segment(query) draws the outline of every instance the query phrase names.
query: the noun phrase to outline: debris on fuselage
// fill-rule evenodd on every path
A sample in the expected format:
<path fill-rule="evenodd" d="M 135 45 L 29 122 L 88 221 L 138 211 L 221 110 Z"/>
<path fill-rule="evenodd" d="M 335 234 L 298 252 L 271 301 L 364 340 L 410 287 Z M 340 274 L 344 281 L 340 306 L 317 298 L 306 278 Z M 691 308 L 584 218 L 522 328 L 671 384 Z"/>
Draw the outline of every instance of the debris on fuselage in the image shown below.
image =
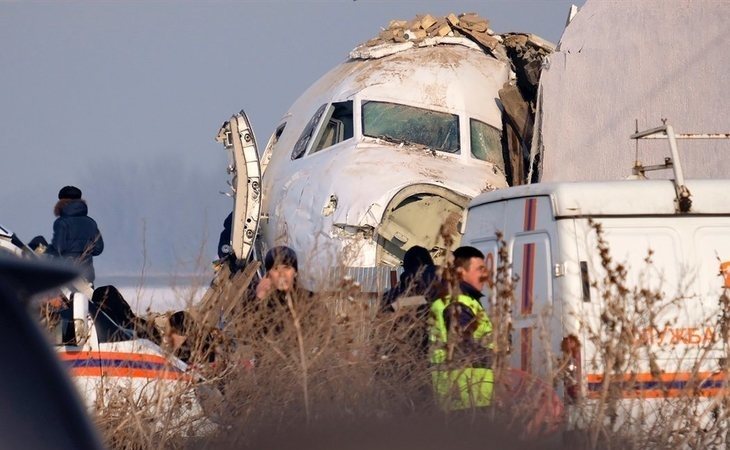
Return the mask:
<path fill-rule="evenodd" d="M 413 20 L 391 20 L 387 28 L 381 32 L 376 38 L 370 40 L 362 45 L 370 47 L 392 42 L 397 43 L 412 41 L 417 43 L 427 38 L 451 36 L 455 37 L 473 35 L 474 40 L 483 39 L 488 46 L 493 46 L 501 39 L 494 36 L 494 32 L 488 28 L 489 22 L 473 13 L 463 14 L 458 17 L 452 13 L 445 17 L 435 18 L 429 14 L 417 15 Z"/>
<path fill-rule="evenodd" d="M 383 57 L 367 53 L 367 50 L 386 44 L 411 42 L 415 45 L 435 45 L 441 43 L 453 43 L 448 40 L 438 40 L 438 38 L 457 37 L 464 37 L 472 41 L 488 53 L 492 54 L 495 58 L 506 61 L 516 58 L 521 66 L 527 66 L 529 62 L 539 60 L 554 51 L 555 45 L 532 34 L 520 33 L 514 33 L 496 34 L 489 26 L 489 21 L 474 13 L 467 13 L 457 16 L 452 13 L 445 17 L 435 18 L 429 14 L 417 15 L 413 20 L 391 20 L 386 29 L 382 30 L 378 36 L 362 44 L 350 53 L 350 57 L 356 59 L 363 59 Z"/>
<path fill-rule="evenodd" d="M 530 173 L 537 175 L 529 166 L 529 160 L 540 75 L 548 57 L 555 49 L 555 45 L 533 34 L 527 33 L 511 33 L 497 34 L 489 26 L 489 21 L 475 13 L 451 14 L 444 17 L 435 17 L 429 14 L 417 15 L 413 20 L 391 20 L 386 28 L 376 37 L 356 47 L 350 54 L 351 59 L 376 59 L 415 47 L 425 47 L 443 44 L 456 44 L 473 46 L 501 61 L 508 63 L 514 73 L 514 79 L 500 90 L 499 95 L 503 110 L 503 146 L 508 159 L 507 176 L 509 185 L 525 184 Z"/>

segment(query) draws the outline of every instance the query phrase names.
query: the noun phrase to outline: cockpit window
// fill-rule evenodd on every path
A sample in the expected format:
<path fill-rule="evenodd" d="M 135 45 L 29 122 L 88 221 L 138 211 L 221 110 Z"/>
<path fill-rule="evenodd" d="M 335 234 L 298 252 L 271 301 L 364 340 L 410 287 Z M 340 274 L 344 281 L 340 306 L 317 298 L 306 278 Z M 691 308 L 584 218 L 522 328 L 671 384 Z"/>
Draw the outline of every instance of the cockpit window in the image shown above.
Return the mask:
<path fill-rule="evenodd" d="M 268 152 L 272 152 L 274 147 L 278 142 L 286 126 L 286 121 L 276 128 L 275 132 L 270 138 L 265 149 L 265 153 Z"/>
<path fill-rule="evenodd" d="M 496 128 L 478 120 L 474 119 L 470 119 L 471 151 L 472 155 L 477 159 L 493 163 L 497 166 L 504 172 L 505 168 L 501 142 L 501 132 Z"/>
<path fill-rule="evenodd" d="M 295 145 L 291 155 L 291 159 L 294 160 L 301 158 L 304 154 L 322 116 L 326 108 L 327 104 L 324 104 L 319 107 L 305 127 L 296 144 Z"/>
<path fill-rule="evenodd" d="M 353 126 L 353 105 L 352 101 L 333 103 L 327 110 L 323 125 L 320 129 L 316 142 L 310 153 L 314 153 L 348 139 L 354 137 Z"/>
<path fill-rule="evenodd" d="M 384 102 L 369 101 L 362 104 L 363 135 L 378 138 L 397 143 L 421 145 L 433 150 L 451 153 L 458 153 L 460 149 L 459 120 L 457 115 L 404 105 Z"/>

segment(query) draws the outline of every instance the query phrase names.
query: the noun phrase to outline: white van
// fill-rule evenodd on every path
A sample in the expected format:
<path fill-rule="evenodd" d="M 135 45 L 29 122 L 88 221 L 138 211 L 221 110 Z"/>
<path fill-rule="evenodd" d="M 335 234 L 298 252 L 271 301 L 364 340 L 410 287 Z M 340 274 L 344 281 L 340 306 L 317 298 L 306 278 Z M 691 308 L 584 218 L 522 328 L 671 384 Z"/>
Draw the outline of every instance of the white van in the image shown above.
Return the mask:
<path fill-rule="evenodd" d="M 514 280 L 510 366 L 552 382 L 567 408 L 592 400 L 606 399 L 608 394 L 620 396 L 619 402 L 635 416 L 647 399 L 675 398 L 685 396 L 711 398 L 721 393 L 729 363 L 723 337 L 721 297 L 730 285 L 730 180 L 688 180 L 684 185 L 691 195 L 691 205 L 686 213 L 679 210 L 679 185 L 670 180 L 630 180 L 610 182 L 582 182 L 526 185 L 489 192 L 475 198 L 468 208 L 462 245 L 472 245 L 485 253 L 487 266 L 494 274 L 502 244 L 510 265 L 507 273 Z"/>
<path fill-rule="evenodd" d="M 194 369 L 190 370 L 186 364 L 134 330 L 125 329 L 115 322 L 93 302 L 89 301 L 92 291 L 85 282 L 76 282 L 60 289 L 58 294 L 68 299 L 62 308 L 59 302 L 57 310 L 43 318 L 52 344 L 63 366 L 67 369 L 87 409 L 92 412 L 125 404 L 132 410 L 160 419 L 155 425 L 176 427 L 188 434 L 203 434 L 213 431 L 215 426 L 207 417 L 200 401 L 218 394 L 215 389 L 206 385 Z M 38 261 L 34 254 L 12 231 L 0 226 L 0 255 L 21 261 Z M 35 280 L 36 285 L 51 284 L 50 280 Z"/>

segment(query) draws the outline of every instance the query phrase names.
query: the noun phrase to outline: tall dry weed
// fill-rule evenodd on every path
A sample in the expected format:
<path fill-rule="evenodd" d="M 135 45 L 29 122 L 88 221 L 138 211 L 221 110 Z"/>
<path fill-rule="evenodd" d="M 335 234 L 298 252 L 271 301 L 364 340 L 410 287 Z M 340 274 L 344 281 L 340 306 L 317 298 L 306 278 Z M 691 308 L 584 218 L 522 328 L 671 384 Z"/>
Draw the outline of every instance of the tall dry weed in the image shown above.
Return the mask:
<path fill-rule="evenodd" d="M 201 377 L 178 391 L 161 394 L 179 412 L 190 406 L 177 401 L 194 389 L 206 415 L 216 426 L 176 434 L 185 427 L 158 410 L 148 409 L 121 393 L 98 412 L 97 419 L 111 448 L 143 448 L 421 448 L 697 448 L 722 445 L 727 432 L 728 402 L 723 383 L 716 395 L 697 396 L 706 384 L 708 361 L 718 356 L 718 340 L 709 341 L 675 357 L 674 368 L 658 355 L 645 330 L 663 330 L 672 324 L 666 315 L 687 299 L 669 298 L 658 288 L 630 285 L 627 274 L 633 269 L 613 259 L 599 223 L 591 224 L 596 232 L 601 274 L 591 285 L 597 295 L 594 315 L 574 317 L 580 326 L 580 334 L 563 339 L 563 348 L 554 348 L 552 310 L 539 311 L 535 316 L 547 370 L 515 380 L 509 364 L 513 354 L 516 281 L 510 263 L 508 243 L 499 235 L 499 256 L 491 292 L 489 313 L 493 324 L 495 399 L 492 408 L 445 415 L 432 400 L 429 357 L 421 342 L 428 325 L 415 309 L 404 308 L 386 313 L 380 307 L 379 298 L 362 292 L 350 279 L 330 280 L 322 285 L 335 287 L 312 296 L 296 294 L 268 306 L 245 297 L 258 267 L 253 264 L 234 274 L 224 266 L 201 303 L 190 309 L 197 325 L 188 337 L 193 372 Z M 671 371 L 693 373 L 679 391 L 660 398 L 627 397 L 641 382 L 638 373 L 649 373 L 658 380 Z M 722 344 L 730 339 L 730 299 L 725 291 L 708 323 Z M 459 287 L 449 253 L 440 273 L 453 295 Z M 727 377 L 730 358 L 724 345 L 716 372 Z M 452 242 L 455 225 L 448 221 L 441 230 L 445 243 Z M 580 362 L 570 356 L 590 348 L 590 359 Z M 599 377 L 589 389 L 586 374 Z M 653 254 L 649 252 L 644 263 L 651 269 Z"/>

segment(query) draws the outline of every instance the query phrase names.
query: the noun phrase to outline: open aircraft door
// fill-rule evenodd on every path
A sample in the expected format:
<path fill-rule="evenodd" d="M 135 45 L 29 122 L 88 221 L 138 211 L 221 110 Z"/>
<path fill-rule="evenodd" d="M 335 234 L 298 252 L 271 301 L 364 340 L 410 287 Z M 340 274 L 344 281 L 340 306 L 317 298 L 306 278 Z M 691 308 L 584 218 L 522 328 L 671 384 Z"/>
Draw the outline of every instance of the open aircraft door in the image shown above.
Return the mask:
<path fill-rule="evenodd" d="M 242 110 L 222 125 L 215 140 L 222 143 L 229 152 L 232 162 L 228 168 L 228 172 L 232 175 L 231 186 L 233 193 L 234 204 L 231 228 L 231 242 L 233 253 L 237 261 L 246 261 L 254 248 L 254 243 L 257 235 L 261 204 L 261 173 L 257 148 L 255 137 L 246 113 Z"/>

